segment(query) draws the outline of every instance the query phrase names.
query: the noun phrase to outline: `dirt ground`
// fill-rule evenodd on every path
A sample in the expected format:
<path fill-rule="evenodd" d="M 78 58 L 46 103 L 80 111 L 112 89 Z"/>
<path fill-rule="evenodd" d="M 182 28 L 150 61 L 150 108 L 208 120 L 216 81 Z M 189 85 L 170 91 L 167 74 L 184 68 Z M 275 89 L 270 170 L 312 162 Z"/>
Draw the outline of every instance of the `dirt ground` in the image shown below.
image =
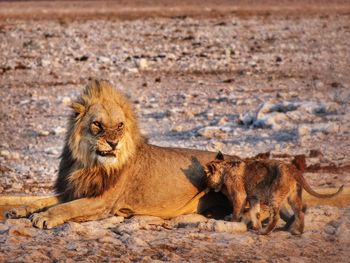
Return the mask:
<path fill-rule="evenodd" d="M 56 176 L 60 152 L 63 145 L 69 103 L 91 78 L 104 78 L 109 80 L 130 97 L 138 114 L 142 129 L 152 144 L 213 150 L 244 157 L 270 151 L 275 158 L 289 159 L 295 154 L 306 154 L 308 167 L 305 176 L 312 186 L 319 188 L 350 186 L 350 5 L 348 1 L 179 1 L 175 4 L 162 1 L 66 1 L 0 1 L 0 195 L 18 194 L 35 195 L 52 193 L 52 184 Z M 281 231 L 274 232 L 270 237 L 261 237 L 252 232 L 232 233 L 204 230 L 195 225 L 170 229 L 145 223 L 143 219 L 133 221 L 98 223 L 70 223 L 53 230 L 45 231 L 32 228 L 28 220 L 9 220 L 0 224 L 0 262 L 69 262 L 140 261 L 205 262 L 209 261 L 232 262 L 347 262 L 350 255 L 350 205 L 341 208 L 332 206 L 316 206 L 308 209 L 306 219 L 306 232 L 300 238 Z"/>

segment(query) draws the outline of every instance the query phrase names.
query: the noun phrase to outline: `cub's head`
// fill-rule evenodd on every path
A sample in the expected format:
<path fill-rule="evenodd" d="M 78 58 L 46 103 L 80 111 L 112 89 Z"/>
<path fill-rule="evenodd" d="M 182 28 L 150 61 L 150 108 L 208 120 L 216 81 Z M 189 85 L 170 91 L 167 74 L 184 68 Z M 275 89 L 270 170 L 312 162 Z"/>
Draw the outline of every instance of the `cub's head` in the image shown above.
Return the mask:
<path fill-rule="evenodd" d="M 84 167 L 103 166 L 108 169 L 109 168 L 120 169 L 135 152 L 138 144 L 142 139 L 137 124 L 136 119 L 131 106 L 127 99 L 122 95 L 109 83 L 105 81 L 92 81 L 85 89 L 76 101 L 71 104 L 73 111 L 70 121 L 67 137 L 67 143 L 72 153 L 72 157 L 80 162 Z"/>
<path fill-rule="evenodd" d="M 207 186 L 212 189 L 214 189 L 215 192 L 219 192 L 221 189 L 223 185 L 223 176 L 225 172 L 225 163 L 224 157 L 221 152 L 219 152 L 214 160 L 206 164 L 204 168 L 205 173 L 207 181 Z"/>

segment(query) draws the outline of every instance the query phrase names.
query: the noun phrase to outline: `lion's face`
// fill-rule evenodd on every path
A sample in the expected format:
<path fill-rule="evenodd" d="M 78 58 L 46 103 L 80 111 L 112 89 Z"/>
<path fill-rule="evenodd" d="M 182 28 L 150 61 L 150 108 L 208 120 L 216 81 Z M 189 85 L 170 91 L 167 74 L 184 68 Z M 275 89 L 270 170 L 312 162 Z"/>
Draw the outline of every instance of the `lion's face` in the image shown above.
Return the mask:
<path fill-rule="evenodd" d="M 221 190 L 223 183 L 223 176 L 225 171 L 224 167 L 226 166 L 223 164 L 225 161 L 218 160 L 214 160 L 206 165 L 204 169 L 206 175 L 207 181 L 207 186 L 212 189 L 214 189 L 215 192 L 219 192 Z"/>
<path fill-rule="evenodd" d="M 122 150 L 123 139 L 125 132 L 125 117 L 122 110 L 118 106 L 111 103 L 105 103 L 105 105 L 97 104 L 90 106 L 82 122 L 81 138 L 80 143 L 81 150 L 87 150 L 90 154 L 90 158 L 97 161 L 102 164 L 111 165 L 115 164 L 118 160 L 118 151 Z"/>
<path fill-rule="evenodd" d="M 129 157 L 133 155 L 137 144 L 142 136 L 139 133 L 135 117 L 128 101 L 107 82 L 94 82 L 87 87 L 82 95 L 71 105 L 74 111 L 71 120 L 68 135 L 68 144 L 72 152 L 72 156 L 86 167 L 99 166 L 103 166 L 107 168 L 119 169 L 124 165 Z"/>

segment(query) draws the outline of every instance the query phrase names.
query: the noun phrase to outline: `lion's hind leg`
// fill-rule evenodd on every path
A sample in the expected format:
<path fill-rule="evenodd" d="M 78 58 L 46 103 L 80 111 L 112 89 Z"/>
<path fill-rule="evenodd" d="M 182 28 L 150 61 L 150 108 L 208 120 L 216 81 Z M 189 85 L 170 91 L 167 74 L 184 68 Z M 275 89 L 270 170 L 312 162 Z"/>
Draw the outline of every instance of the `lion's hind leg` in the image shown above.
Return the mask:
<path fill-rule="evenodd" d="M 33 213 L 42 211 L 50 207 L 59 203 L 59 196 L 52 196 L 40 199 L 39 199 L 27 205 L 19 206 L 20 207 L 13 208 L 5 212 L 5 217 L 8 218 L 18 218 L 27 217 Z"/>

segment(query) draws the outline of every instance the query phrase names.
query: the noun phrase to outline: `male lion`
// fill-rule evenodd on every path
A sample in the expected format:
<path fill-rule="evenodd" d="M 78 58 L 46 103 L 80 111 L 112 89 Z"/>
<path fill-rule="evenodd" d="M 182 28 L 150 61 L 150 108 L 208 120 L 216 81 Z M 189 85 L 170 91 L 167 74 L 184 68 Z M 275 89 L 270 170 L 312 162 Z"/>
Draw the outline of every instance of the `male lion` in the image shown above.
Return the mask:
<path fill-rule="evenodd" d="M 291 233 L 296 234 L 302 234 L 304 227 L 304 214 L 305 210 L 302 200 L 302 190 L 304 189 L 311 195 L 320 198 L 329 198 L 337 195 L 342 191 L 343 187 L 342 185 L 335 194 L 320 194 L 314 191 L 305 180 L 300 169 L 302 164 L 299 157 L 291 164 L 276 160 L 254 158 L 242 160 L 225 160 L 220 152 L 216 158 L 205 166 L 208 187 L 218 192 L 222 190 L 225 195 L 232 201 L 233 208 L 232 221 L 239 221 L 246 203 L 249 202 L 250 206 L 250 212 L 253 228 L 259 230 L 259 234 L 269 234 L 275 227 L 279 218 L 280 209 L 284 201 L 287 200 L 294 212 L 293 222 L 287 222 L 290 228 Z M 260 211 L 260 204 L 268 205 L 269 211 L 269 222 L 266 228 L 262 229 L 259 215 Z"/>
<path fill-rule="evenodd" d="M 27 206 L 12 209 L 6 213 L 7 218 L 30 217 L 35 227 L 50 229 L 69 220 L 81 221 L 98 219 L 113 215 L 129 216 L 134 215 L 151 215 L 165 218 L 169 218 L 188 213 L 201 212 L 211 207 L 220 205 L 216 196 L 210 194 L 205 195 L 205 181 L 203 165 L 215 157 L 215 153 L 196 150 L 160 147 L 148 144 L 140 132 L 135 115 L 128 100 L 106 81 L 93 81 L 85 89 L 77 100 L 71 106 L 73 110 L 69 122 L 65 145 L 61 157 L 58 175 L 55 185 L 56 196 L 39 200 Z"/>

